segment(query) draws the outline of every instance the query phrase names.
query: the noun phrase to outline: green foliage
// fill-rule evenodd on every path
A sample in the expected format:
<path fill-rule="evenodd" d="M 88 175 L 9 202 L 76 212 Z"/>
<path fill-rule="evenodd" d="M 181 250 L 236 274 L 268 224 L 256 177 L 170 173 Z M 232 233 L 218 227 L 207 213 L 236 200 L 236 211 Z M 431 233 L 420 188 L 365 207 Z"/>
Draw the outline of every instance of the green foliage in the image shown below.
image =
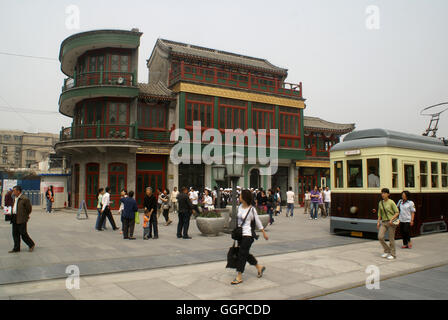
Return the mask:
<path fill-rule="evenodd" d="M 200 213 L 199 217 L 206 218 L 219 218 L 221 217 L 221 213 L 215 210 L 209 210 L 211 211 L 204 210 Z"/>

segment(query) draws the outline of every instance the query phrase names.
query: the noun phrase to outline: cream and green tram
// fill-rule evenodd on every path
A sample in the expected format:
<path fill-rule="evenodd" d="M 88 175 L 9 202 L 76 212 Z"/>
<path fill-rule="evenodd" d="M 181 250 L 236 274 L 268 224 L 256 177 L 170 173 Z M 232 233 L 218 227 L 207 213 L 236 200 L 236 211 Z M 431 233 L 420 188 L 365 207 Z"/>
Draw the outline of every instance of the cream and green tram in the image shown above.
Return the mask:
<path fill-rule="evenodd" d="M 378 205 L 381 198 L 381 188 L 389 188 L 391 193 L 391 199 L 397 202 L 400 198 L 403 190 L 409 191 L 416 206 L 416 215 L 411 232 L 412 236 L 429 233 L 447 231 L 448 217 L 448 146 L 442 141 L 436 138 L 415 135 L 382 129 L 370 129 L 351 132 L 345 137 L 344 141 L 332 147 L 330 151 L 331 181 L 332 195 L 331 203 L 330 232 L 335 233 L 348 233 L 355 236 L 362 236 L 377 233 L 376 225 Z"/>

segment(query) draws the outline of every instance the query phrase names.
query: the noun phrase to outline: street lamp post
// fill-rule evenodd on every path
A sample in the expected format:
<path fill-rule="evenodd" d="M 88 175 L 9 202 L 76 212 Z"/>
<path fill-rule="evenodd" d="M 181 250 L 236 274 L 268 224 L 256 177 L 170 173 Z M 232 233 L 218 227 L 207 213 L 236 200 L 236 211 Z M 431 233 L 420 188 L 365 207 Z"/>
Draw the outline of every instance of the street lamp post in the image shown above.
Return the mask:
<path fill-rule="evenodd" d="M 225 172 L 226 168 L 224 165 L 214 165 L 216 166 L 212 167 L 213 173 L 214 178 L 217 183 L 217 208 L 221 208 L 221 195 L 220 191 L 219 184 L 220 181 L 224 181 L 225 176 Z"/>
<path fill-rule="evenodd" d="M 237 210 L 236 206 L 237 198 L 236 185 L 239 178 L 243 176 L 244 155 L 236 152 L 232 152 L 225 155 L 225 159 L 227 174 L 230 178 L 232 182 L 232 210 L 231 219 L 229 227 L 232 231 L 237 225 Z"/>

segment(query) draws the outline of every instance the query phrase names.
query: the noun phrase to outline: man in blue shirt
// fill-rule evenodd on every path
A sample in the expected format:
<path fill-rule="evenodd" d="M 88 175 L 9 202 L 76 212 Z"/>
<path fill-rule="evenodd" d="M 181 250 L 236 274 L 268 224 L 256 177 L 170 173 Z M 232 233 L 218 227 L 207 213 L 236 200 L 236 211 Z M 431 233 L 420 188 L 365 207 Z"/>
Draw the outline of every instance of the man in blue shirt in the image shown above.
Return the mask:
<path fill-rule="evenodd" d="M 128 197 L 124 197 L 120 199 L 120 202 L 123 203 L 122 217 L 123 225 L 123 239 L 135 240 L 137 238 L 133 237 L 135 222 L 135 214 L 138 210 L 137 203 L 133 197 L 135 192 L 131 191 L 128 193 Z"/>
<path fill-rule="evenodd" d="M 311 192 L 311 203 L 310 220 L 315 219 L 313 220 L 317 220 L 317 218 L 319 202 L 320 193 L 317 186 L 315 186 L 313 190 Z"/>

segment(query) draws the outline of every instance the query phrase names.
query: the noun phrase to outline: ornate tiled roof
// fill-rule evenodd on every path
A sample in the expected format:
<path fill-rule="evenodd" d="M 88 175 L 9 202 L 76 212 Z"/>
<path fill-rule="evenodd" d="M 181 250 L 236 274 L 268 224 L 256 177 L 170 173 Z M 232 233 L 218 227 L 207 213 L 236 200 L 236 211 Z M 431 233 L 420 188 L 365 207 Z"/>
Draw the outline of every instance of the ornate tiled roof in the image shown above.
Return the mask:
<path fill-rule="evenodd" d="M 274 65 L 264 59 L 256 58 L 233 53 L 208 48 L 199 46 L 182 43 L 163 39 L 158 39 L 156 44 L 160 47 L 172 53 L 184 56 L 191 56 L 208 60 L 227 63 L 235 65 L 239 65 L 272 72 L 286 76 L 287 74 L 287 69 L 281 68 Z"/>
<path fill-rule="evenodd" d="M 164 83 L 159 81 L 158 83 L 138 83 L 139 91 L 139 96 L 142 97 L 148 97 L 169 100 L 174 100 L 175 96 L 172 91 L 168 88 L 166 86 Z"/>
<path fill-rule="evenodd" d="M 335 132 L 343 134 L 353 131 L 355 128 L 355 124 L 344 124 L 329 122 L 320 118 L 316 117 L 312 117 L 304 116 L 304 129 L 308 131 L 324 131 Z"/>

